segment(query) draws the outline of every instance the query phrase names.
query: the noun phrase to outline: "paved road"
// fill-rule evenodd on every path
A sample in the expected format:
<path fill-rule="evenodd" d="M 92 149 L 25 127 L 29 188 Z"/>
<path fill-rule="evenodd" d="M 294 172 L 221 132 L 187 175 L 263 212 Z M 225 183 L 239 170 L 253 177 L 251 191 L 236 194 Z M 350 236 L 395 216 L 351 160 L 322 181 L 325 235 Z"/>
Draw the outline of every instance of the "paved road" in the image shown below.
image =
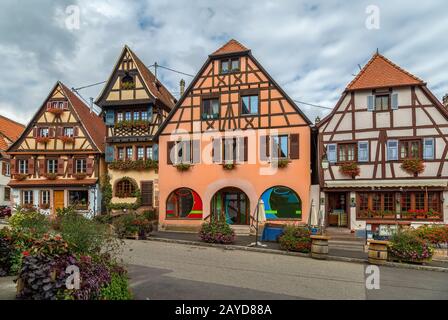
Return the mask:
<path fill-rule="evenodd" d="M 184 245 L 149 241 L 127 241 L 123 254 L 124 261 L 129 264 L 131 283 L 136 299 L 448 299 L 448 273 L 413 270 L 384 267 L 380 269 L 380 290 L 366 290 L 365 281 L 365 265 L 332 261 L 321 261 L 299 257 Z"/>

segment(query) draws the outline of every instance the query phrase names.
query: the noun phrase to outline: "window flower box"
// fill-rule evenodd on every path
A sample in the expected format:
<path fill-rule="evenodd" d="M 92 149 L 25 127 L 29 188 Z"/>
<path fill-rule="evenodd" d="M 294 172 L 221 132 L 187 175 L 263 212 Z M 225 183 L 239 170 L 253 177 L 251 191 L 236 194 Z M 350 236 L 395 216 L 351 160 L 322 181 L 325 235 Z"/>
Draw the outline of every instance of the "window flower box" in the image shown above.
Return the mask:
<path fill-rule="evenodd" d="M 178 163 L 180 164 L 176 164 L 175 167 L 180 171 L 186 171 L 190 169 L 191 165 L 192 164 L 186 163 Z"/>
<path fill-rule="evenodd" d="M 60 116 L 64 111 L 64 109 L 56 108 L 48 108 L 47 111 L 55 115 L 56 116 Z"/>
<path fill-rule="evenodd" d="M 423 172 L 425 168 L 423 161 L 420 159 L 404 159 L 401 165 L 401 169 L 406 172 L 415 176 L 415 178 L 419 174 Z"/>
<path fill-rule="evenodd" d="M 86 178 L 87 176 L 87 174 L 85 173 L 74 173 L 73 176 L 76 180 L 81 180 Z"/>
<path fill-rule="evenodd" d="M 15 179 L 21 181 L 25 180 L 28 176 L 27 174 L 15 174 L 14 177 Z"/>
<path fill-rule="evenodd" d="M 130 81 L 125 81 L 127 82 L 122 82 L 121 84 L 121 88 L 125 90 L 127 90 L 134 89 L 135 87 L 135 83 Z"/>
<path fill-rule="evenodd" d="M 286 168 L 289 164 L 290 161 L 287 159 L 278 159 L 277 161 L 276 159 L 277 167 L 280 168 Z"/>
<path fill-rule="evenodd" d="M 353 162 L 345 162 L 347 163 L 342 163 L 339 168 L 340 173 L 344 175 L 349 176 L 353 179 L 357 176 L 361 175 L 360 174 L 360 169 L 357 163 Z"/>
<path fill-rule="evenodd" d="M 226 170 L 232 170 L 236 168 L 236 164 L 232 161 L 231 162 L 227 162 L 223 163 L 223 169 Z"/>
<path fill-rule="evenodd" d="M 49 180 L 56 180 L 58 175 L 55 173 L 48 173 L 44 175 L 46 176 L 45 177 Z"/>
<path fill-rule="evenodd" d="M 39 207 L 41 210 L 46 210 L 50 208 L 50 204 L 46 203 L 48 204 L 40 204 Z"/>
<path fill-rule="evenodd" d="M 114 127 L 117 129 L 129 129 L 136 128 L 145 129 L 149 128 L 151 124 L 149 121 L 141 120 L 134 120 L 136 121 L 128 120 L 122 120 L 124 121 L 117 122 Z"/>
<path fill-rule="evenodd" d="M 59 136 L 58 139 L 65 143 L 72 144 L 73 144 L 75 140 L 74 137 L 68 136 Z"/>
<path fill-rule="evenodd" d="M 116 160 L 110 163 L 109 165 L 109 169 L 116 170 L 124 171 L 131 170 L 144 170 L 148 169 L 149 170 L 153 169 L 157 170 L 158 168 L 158 162 L 154 160 L 149 159 L 147 160 Z"/>
<path fill-rule="evenodd" d="M 42 136 L 44 137 L 36 137 L 36 141 L 39 143 L 41 143 L 45 144 L 49 142 L 50 140 L 50 138 L 48 137 Z"/>

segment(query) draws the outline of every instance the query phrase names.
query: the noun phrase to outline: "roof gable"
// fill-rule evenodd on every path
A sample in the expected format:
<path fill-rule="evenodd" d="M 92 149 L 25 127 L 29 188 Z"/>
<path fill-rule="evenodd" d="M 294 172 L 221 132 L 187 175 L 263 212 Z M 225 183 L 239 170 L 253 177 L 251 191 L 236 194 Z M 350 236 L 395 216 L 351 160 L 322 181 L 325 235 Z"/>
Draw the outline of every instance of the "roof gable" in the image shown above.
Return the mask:
<path fill-rule="evenodd" d="M 367 63 L 353 80 L 347 86 L 346 90 L 370 89 L 375 88 L 400 86 L 411 85 L 419 85 L 424 84 L 422 80 L 403 69 L 379 53 L 375 53 L 368 63 Z"/>
<path fill-rule="evenodd" d="M 212 53 L 210 56 L 214 56 L 228 54 L 243 52 L 247 52 L 251 50 L 247 48 L 235 39 L 231 39 L 225 44 L 221 47 Z"/>
<path fill-rule="evenodd" d="M 25 129 L 25 126 L 10 119 L 1 115 L 0 116 L 0 150 L 6 150 L 10 144 L 17 140 Z"/>

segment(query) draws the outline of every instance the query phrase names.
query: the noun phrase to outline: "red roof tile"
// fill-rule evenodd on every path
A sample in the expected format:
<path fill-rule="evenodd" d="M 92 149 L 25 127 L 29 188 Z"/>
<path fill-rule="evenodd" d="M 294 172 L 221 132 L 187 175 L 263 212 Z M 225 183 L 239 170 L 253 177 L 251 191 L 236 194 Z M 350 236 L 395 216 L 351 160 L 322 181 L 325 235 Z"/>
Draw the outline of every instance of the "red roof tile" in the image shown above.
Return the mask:
<path fill-rule="evenodd" d="M 229 41 L 221 47 L 211 54 L 211 56 L 213 56 L 225 54 L 250 51 L 249 50 L 249 49 L 242 45 L 241 43 L 234 39 L 232 39 Z"/>
<path fill-rule="evenodd" d="M 74 179 L 64 179 L 50 180 L 44 179 L 24 180 L 20 180 L 22 181 L 12 179 L 7 186 L 16 187 L 41 186 L 55 186 L 53 187 L 62 186 L 75 186 L 92 185 L 97 183 L 98 179 L 80 179 L 82 180 Z"/>
<path fill-rule="evenodd" d="M 98 116 L 95 112 L 91 112 L 90 108 L 74 93 L 63 84 L 64 83 L 59 82 L 66 96 L 69 100 L 75 111 L 79 117 L 82 124 L 89 134 L 93 141 L 99 149 L 99 151 L 104 152 L 105 148 L 106 127 L 101 117 Z"/>
<path fill-rule="evenodd" d="M 15 142 L 21 135 L 25 128 L 25 126 L 10 119 L 0 115 L 0 150 L 5 150 L 8 148 L 9 144 Z"/>
<path fill-rule="evenodd" d="M 367 63 L 353 80 L 349 84 L 346 89 L 351 90 L 365 89 L 396 86 L 424 84 L 422 80 L 403 69 L 379 53 L 375 53 L 368 63 Z"/>

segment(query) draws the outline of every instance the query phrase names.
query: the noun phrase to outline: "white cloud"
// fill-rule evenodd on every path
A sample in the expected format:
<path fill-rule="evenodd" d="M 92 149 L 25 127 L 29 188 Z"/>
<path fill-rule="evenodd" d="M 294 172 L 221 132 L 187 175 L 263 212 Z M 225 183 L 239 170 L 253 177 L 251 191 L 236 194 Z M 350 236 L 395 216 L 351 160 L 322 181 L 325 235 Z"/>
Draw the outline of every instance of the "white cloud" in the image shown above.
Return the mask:
<path fill-rule="evenodd" d="M 0 112 L 22 122 L 28 122 L 57 79 L 63 81 L 71 88 L 106 80 L 123 45 L 128 44 L 148 66 L 156 62 L 192 74 L 197 72 L 209 54 L 230 38 L 235 38 L 252 49 L 253 54 L 293 99 L 333 107 L 344 88 L 358 70 L 358 64 L 365 64 L 377 48 L 392 60 L 424 80 L 440 99 L 448 89 L 448 82 L 445 71 L 448 46 L 444 36 L 448 33 L 448 25 L 442 1 L 423 2 L 409 1 L 404 5 L 397 1 L 374 1 L 380 8 L 380 30 L 365 29 L 366 8 L 372 1 L 314 1 L 300 2 L 292 0 L 276 1 L 170 1 L 66 0 L 60 1 L 42 0 L 38 2 L 31 0 L 22 1 L 4 0 L 0 5 L 0 67 L 2 71 L 0 90 Z M 65 7 L 74 4 L 80 5 L 80 30 L 68 30 L 64 27 Z M 179 80 L 183 77 L 188 82 L 191 78 L 160 69 L 159 75 L 168 88 L 177 93 Z M 304 112 L 312 119 L 317 115 L 325 115 L 328 111 L 303 105 Z M 102 86 L 81 90 L 84 97 L 96 97 Z"/>

